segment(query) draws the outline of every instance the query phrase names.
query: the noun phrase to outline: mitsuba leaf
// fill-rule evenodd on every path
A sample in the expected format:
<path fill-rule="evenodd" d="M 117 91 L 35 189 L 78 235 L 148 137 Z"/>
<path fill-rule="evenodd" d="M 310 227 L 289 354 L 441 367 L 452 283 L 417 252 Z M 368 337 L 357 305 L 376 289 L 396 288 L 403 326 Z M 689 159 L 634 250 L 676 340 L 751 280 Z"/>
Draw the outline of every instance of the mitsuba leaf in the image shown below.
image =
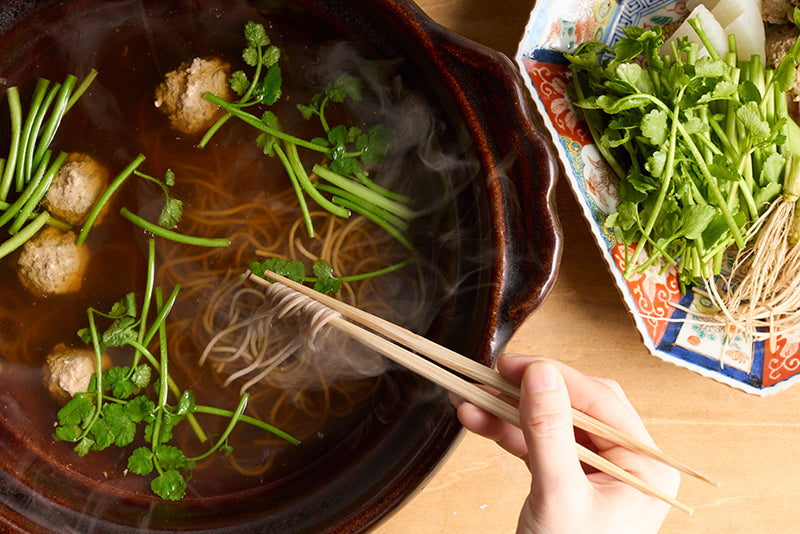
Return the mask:
<path fill-rule="evenodd" d="M 342 75 L 336 80 L 328 85 L 323 93 L 333 102 L 344 102 L 345 98 L 350 98 L 355 101 L 361 101 L 362 97 L 361 84 L 361 79 L 357 77 L 349 75 Z"/>
<path fill-rule="evenodd" d="M 272 105 L 279 99 L 282 93 L 282 73 L 279 64 L 274 64 L 268 68 L 261 83 L 260 82 L 253 92 L 253 96 L 260 102 L 266 105 Z"/>
<path fill-rule="evenodd" d="M 712 164 L 708 166 L 710 174 L 715 178 L 727 181 L 736 181 L 742 178 L 741 177 L 728 158 L 721 154 L 715 154 L 712 161 Z"/>
<path fill-rule="evenodd" d="M 643 116 L 641 122 L 641 129 L 642 135 L 650 141 L 654 146 L 659 146 L 666 142 L 668 132 L 667 121 L 668 117 L 666 112 L 660 109 L 653 109 Z"/>
<path fill-rule="evenodd" d="M 151 490 L 157 495 L 163 499 L 168 500 L 180 500 L 185 492 L 186 488 L 186 483 L 181 473 L 176 470 L 169 470 L 155 478 L 151 483 Z"/>
<path fill-rule="evenodd" d="M 738 85 L 738 92 L 739 98 L 742 103 L 754 102 L 755 103 L 760 103 L 762 99 L 761 93 L 757 86 L 751 80 L 745 80 Z"/>
<path fill-rule="evenodd" d="M 313 268 L 314 275 L 317 279 L 314 286 L 315 290 L 325 294 L 338 292 L 340 289 L 340 284 L 333 274 L 333 269 L 326 261 L 322 260 L 314 261 Z"/>
<path fill-rule="evenodd" d="M 165 199 L 165 203 L 159 216 L 157 223 L 160 226 L 167 229 L 172 229 L 176 227 L 182 218 L 183 212 L 183 205 L 181 200 L 176 198 L 169 197 Z"/>
<path fill-rule="evenodd" d="M 236 70 L 231 76 L 228 81 L 232 90 L 240 97 L 244 95 L 247 91 L 250 85 L 250 81 L 245 73 L 240 70 Z"/>
<path fill-rule="evenodd" d="M 718 210 L 707 204 L 703 205 L 696 204 L 687 207 L 681 214 L 681 234 L 688 239 L 699 239 L 704 231 L 716 214 Z"/>
<path fill-rule="evenodd" d="M 633 171 L 627 176 L 627 180 L 633 188 L 640 192 L 645 193 L 658 189 L 659 185 L 657 181 L 651 176 L 637 171 Z"/>
<path fill-rule="evenodd" d="M 181 396 L 175 411 L 175 415 L 185 415 L 194 412 L 195 408 L 195 401 L 194 396 L 191 390 L 185 390 Z"/>
<path fill-rule="evenodd" d="M 769 136 L 771 131 L 769 124 L 762 118 L 759 108 L 759 105 L 755 102 L 747 102 L 736 110 L 736 117 L 751 133 L 755 137 L 760 137 L 764 138 Z"/>
<path fill-rule="evenodd" d="M 140 395 L 130 400 L 125 406 L 127 417 L 132 421 L 136 423 L 144 421 L 152 421 L 156 407 L 155 403 L 144 395 Z"/>
<path fill-rule="evenodd" d="M 54 433 L 54 437 L 56 440 L 74 442 L 79 440 L 83 432 L 81 428 L 76 424 L 67 424 L 69 425 L 58 426 Z"/>
<path fill-rule="evenodd" d="M 356 147 L 361 153 L 361 161 L 366 165 L 376 165 L 381 160 L 388 150 L 392 143 L 392 136 L 390 131 L 382 125 L 376 125 L 370 129 L 368 133 L 359 135 L 356 139 L 355 143 Z"/>
<path fill-rule="evenodd" d="M 244 33 L 248 46 L 253 47 L 266 46 L 270 44 L 270 40 L 263 25 L 250 20 L 245 24 Z"/>
<path fill-rule="evenodd" d="M 182 450 L 175 446 L 169 445 L 160 445 L 155 450 L 155 459 L 164 470 L 170 470 L 183 468 L 186 464 L 187 460 Z"/>
<path fill-rule="evenodd" d="M 150 366 L 145 364 L 140 364 L 134 369 L 130 379 L 133 384 L 140 388 L 146 387 L 149 383 L 151 376 L 152 370 Z"/>
<path fill-rule="evenodd" d="M 642 109 L 652 104 L 652 98 L 646 95 L 634 94 L 618 99 L 609 106 L 605 107 L 605 111 L 610 114 L 614 114 L 633 109 Z"/>
<path fill-rule="evenodd" d="M 154 467 L 152 451 L 146 447 L 137 447 L 128 459 L 127 467 L 129 471 L 135 474 L 146 476 L 150 474 L 153 471 Z"/>
<path fill-rule="evenodd" d="M 779 183 L 782 177 L 786 163 L 786 159 L 780 153 L 772 153 L 767 159 L 762 167 L 760 178 L 760 182 L 763 186 L 769 183 Z"/>
<path fill-rule="evenodd" d="M 94 404 L 90 399 L 83 395 L 78 394 L 71 399 L 59 410 L 57 415 L 60 425 L 79 425 L 90 419 L 94 412 Z"/>

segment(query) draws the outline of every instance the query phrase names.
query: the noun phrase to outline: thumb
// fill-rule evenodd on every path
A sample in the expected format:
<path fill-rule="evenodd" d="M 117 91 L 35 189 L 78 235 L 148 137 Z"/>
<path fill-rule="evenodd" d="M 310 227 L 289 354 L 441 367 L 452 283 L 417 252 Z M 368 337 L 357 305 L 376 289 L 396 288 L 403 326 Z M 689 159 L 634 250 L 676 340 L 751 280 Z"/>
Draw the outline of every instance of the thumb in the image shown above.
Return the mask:
<path fill-rule="evenodd" d="M 542 498 L 554 498 L 558 500 L 588 484 L 579 462 L 576 448 L 570 400 L 564 380 L 556 368 L 548 362 L 538 361 L 528 366 L 523 376 L 521 384 L 520 413 L 521 428 L 528 448 L 528 460 L 532 475 L 532 494 L 538 494 Z"/>

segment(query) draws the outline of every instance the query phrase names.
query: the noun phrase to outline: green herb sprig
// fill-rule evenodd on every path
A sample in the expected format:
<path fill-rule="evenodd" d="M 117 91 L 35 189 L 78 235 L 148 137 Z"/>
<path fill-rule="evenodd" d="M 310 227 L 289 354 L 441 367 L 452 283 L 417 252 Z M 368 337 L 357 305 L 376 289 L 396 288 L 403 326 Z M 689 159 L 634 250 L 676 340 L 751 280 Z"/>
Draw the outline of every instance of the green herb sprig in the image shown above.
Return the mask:
<path fill-rule="evenodd" d="M 252 274 L 267 279 L 266 271 L 270 271 L 299 283 L 312 283 L 315 290 L 322 293 L 339 293 L 342 283 L 354 282 L 368 279 L 401 269 L 408 264 L 409 260 L 402 261 L 380 269 L 360 274 L 336 277 L 333 273 L 333 269 L 326 260 L 318 260 L 313 263 L 312 268 L 313 276 L 307 275 L 306 268 L 303 262 L 296 260 L 289 261 L 278 257 L 272 257 L 261 262 L 255 261 L 247 265 Z"/>
<path fill-rule="evenodd" d="M 59 410 L 54 437 L 58 440 L 74 442 L 76 452 L 81 456 L 113 446 L 126 448 L 138 439 L 146 443 L 134 449 L 128 459 L 127 468 L 131 473 L 153 477 L 150 486 L 152 491 L 162 499 L 175 500 L 182 498 L 186 488 L 186 473 L 192 470 L 198 461 L 216 452 L 231 453 L 228 437 L 237 423 L 243 422 L 271 432 L 294 444 L 299 443 L 296 439 L 271 425 L 243 414 L 249 395 L 243 395 L 234 411 L 196 404 L 192 390 L 181 390 L 169 374 L 165 322 L 179 291 L 178 285 L 165 300 L 160 289 L 152 286 L 155 259 L 154 242 L 150 240 L 149 245 L 147 290 L 142 302 L 142 313 L 137 312 L 137 300 L 132 292 L 113 305 L 109 312 L 99 312 L 91 307 L 87 312 L 89 326 L 77 334 L 94 349 L 97 369 L 102 369 L 102 356 L 108 347 L 129 347 L 134 354 L 129 365 L 112 367 L 94 374 L 88 392 L 78 393 Z M 194 417 L 197 412 L 229 418 L 229 423 L 217 440 L 206 452 L 194 457 L 187 457 L 179 447 L 171 444 L 174 426 L 189 420 L 200 442 L 208 440 Z M 102 332 L 96 323 L 98 319 L 105 319 L 110 323 Z M 156 337 L 159 349 L 157 356 L 148 348 Z M 156 318 L 149 323 L 147 315 L 152 305 Z M 170 392 L 175 400 L 173 404 L 168 401 Z"/>
<path fill-rule="evenodd" d="M 163 193 L 164 201 L 157 223 L 150 222 L 124 207 L 120 209 L 120 214 L 128 220 L 143 229 L 162 238 L 189 245 L 208 247 L 230 247 L 230 240 L 223 238 L 207 238 L 196 236 L 190 236 L 173 230 L 181 220 L 183 213 L 183 204 L 181 200 L 170 195 L 170 190 L 175 184 L 175 174 L 171 169 L 167 169 L 162 181 L 137 169 L 145 160 L 145 155 L 139 154 L 127 167 L 120 172 L 106 189 L 93 207 L 78 236 L 77 245 L 82 246 L 99 215 L 117 191 L 132 174 L 159 185 Z"/>
<path fill-rule="evenodd" d="M 324 209 L 339 217 L 346 218 L 353 212 L 361 214 L 388 232 L 411 251 L 414 245 L 403 235 L 415 213 L 408 207 L 409 197 L 383 188 L 373 182 L 366 170 L 380 162 L 392 143 L 392 134 L 382 125 L 374 125 L 367 132 L 355 126 L 331 125 L 326 115 L 329 103 L 344 103 L 347 99 L 357 102 L 362 100 L 361 79 L 345 74 L 330 84 L 321 92 L 313 96 L 308 104 L 297 105 L 304 119 L 318 118 L 325 136 L 308 140 L 284 132 L 277 117 L 271 110 L 263 110 L 257 115 L 246 109 L 257 105 L 270 106 L 281 97 L 280 50 L 272 44 L 262 25 L 249 21 L 245 27 L 246 48 L 243 53 L 244 61 L 254 69 L 252 78 L 242 71 L 236 71 L 230 79 L 231 87 L 240 98 L 231 103 L 209 92 L 203 96 L 227 112 L 204 136 L 197 145 L 204 148 L 223 124 L 234 116 L 258 130 L 257 144 L 267 156 L 278 158 L 285 169 L 296 193 L 309 237 L 315 234 L 305 195 Z M 299 152 L 300 148 L 318 153 L 320 160 L 309 173 L 303 165 Z"/>

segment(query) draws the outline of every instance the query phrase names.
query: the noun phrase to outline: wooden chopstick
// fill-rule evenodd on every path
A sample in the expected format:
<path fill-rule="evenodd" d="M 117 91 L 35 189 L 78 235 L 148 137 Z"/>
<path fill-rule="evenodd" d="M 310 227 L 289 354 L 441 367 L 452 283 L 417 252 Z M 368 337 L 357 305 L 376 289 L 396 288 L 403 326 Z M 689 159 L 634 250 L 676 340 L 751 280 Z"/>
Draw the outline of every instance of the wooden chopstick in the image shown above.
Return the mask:
<path fill-rule="evenodd" d="M 518 410 L 489 392 L 451 373 L 430 361 L 344 319 L 348 317 L 391 339 L 427 356 L 438 363 L 514 398 L 519 398 L 519 390 L 516 386 L 493 370 L 430 341 L 425 338 L 382 319 L 267 270 L 264 275 L 340 313 L 343 317 L 334 318 L 330 324 L 399 364 L 425 377 L 515 426 L 520 426 Z M 578 411 L 573 408 L 573 421 L 576 426 L 629 449 L 652 457 L 664 463 L 715 485 L 720 484 L 706 476 L 665 455 L 660 451 Z M 581 461 L 679 509 L 691 514 L 692 509 L 582 446 L 576 444 Z M 257 276 L 251 276 L 251 280 L 262 285 L 270 285 L 269 281 Z"/>
<path fill-rule="evenodd" d="M 518 400 L 519 388 L 496 371 L 490 368 L 431 341 L 411 331 L 317 291 L 268 270 L 265 274 L 271 279 L 277 281 L 322 303 L 332 309 L 388 338 L 409 348 L 454 371 Z M 659 449 L 635 439 L 603 422 L 593 418 L 573 408 L 573 420 L 576 427 L 608 440 L 616 444 L 653 458 L 682 472 L 718 487 L 720 482 L 663 453 Z M 268 281 L 253 275 L 253 281 L 268 286 Z"/>

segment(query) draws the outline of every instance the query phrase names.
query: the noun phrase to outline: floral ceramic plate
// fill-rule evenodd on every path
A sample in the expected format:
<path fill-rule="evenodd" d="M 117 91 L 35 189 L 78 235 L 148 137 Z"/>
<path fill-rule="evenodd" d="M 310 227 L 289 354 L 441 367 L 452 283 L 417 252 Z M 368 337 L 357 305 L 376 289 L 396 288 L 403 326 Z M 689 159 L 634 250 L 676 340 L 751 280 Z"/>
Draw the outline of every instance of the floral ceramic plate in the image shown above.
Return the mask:
<path fill-rule="evenodd" d="M 603 226 L 604 218 L 617 209 L 617 179 L 600 156 L 585 125 L 578 118 L 566 90 L 571 78 L 563 53 L 573 53 L 578 45 L 592 39 L 612 44 L 622 36 L 622 29 L 629 25 L 646 26 L 662 25 L 682 19 L 687 15 L 686 2 L 671 0 L 568 0 L 536 2 L 518 51 L 516 60 L 525 77 L 537 108 L 550 133 L 566 175 L 620 291 L 650 352 L 663 359 L 748 392 L 763 395 L 777 392 L 800 380 L 800 334 L 779 337 L 774 347 L 762 342 L 750 343 L 735 332 L 726 332 L 724 325 L 703 325 L 683 320 L 687 310 L 708 310 L 710 301 L 692 292 L 682 293 L 674 269 L 663 271 L 659 265 L 626 281 L 621 274 L 625 250 Z"/>

